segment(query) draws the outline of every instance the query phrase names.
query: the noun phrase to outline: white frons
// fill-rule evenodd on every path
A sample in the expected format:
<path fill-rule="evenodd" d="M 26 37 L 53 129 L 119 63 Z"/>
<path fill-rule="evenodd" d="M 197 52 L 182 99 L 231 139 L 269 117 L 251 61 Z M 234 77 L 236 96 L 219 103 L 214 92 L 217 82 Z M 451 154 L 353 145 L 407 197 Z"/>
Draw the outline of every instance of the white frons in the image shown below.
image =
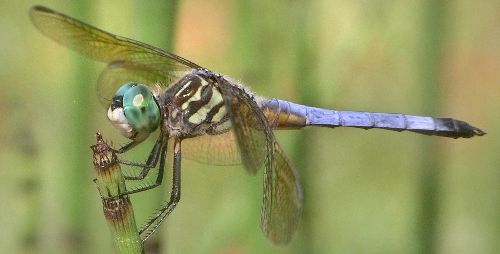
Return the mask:
<path fill-rule="evenodd" d="M 114 126 L 119 130 L 122 135 L 128 138 L 132 138 L 136 133 L 136 132 L 130 124 L 124 114 L 123 108 L 117 108 L 113 111 L 110 106 L 107 113 L 108 120 L 109 119 L 113 125 Z"/>

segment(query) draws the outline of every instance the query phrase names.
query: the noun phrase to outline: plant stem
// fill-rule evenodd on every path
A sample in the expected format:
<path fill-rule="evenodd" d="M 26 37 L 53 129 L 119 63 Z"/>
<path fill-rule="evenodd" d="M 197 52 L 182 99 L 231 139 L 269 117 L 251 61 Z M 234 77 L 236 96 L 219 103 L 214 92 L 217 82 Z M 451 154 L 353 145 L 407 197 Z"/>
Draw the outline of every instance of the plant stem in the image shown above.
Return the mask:
<path fill-rule="evenodd" d="M 103 211 L 109 227 L 113 236 L 116 251 L 120 254 L 144 253 L 142 242 L 136 224 L 132 204 L 128 195 L 120 195 L 126 191 L 125 180 L 121 172 L 121 168 L 116 155 L 107 143 L 103 139 L 100 133 L 96 133 L 96 144 L 91 147 L 93 151 L 93 162 L 97 175 L 96 183 L 102 199 L 103 207 Z"/>

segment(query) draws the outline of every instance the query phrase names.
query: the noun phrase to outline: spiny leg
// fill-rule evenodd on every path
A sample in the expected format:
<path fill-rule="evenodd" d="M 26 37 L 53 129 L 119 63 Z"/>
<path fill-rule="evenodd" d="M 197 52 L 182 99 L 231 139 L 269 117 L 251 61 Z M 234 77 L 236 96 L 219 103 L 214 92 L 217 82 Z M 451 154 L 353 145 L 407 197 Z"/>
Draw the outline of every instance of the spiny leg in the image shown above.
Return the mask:
<path fill-rule="evenodd" d="M 152 189 L 157 187 L 161 185 L 163 178 L 163 176 L 165 165 L 167 150 L 168 145 L 167 142 L 163 142 L 165 143 L 161 143 L 160 161 L 157 178 L 156 177 L 155 183 L 148 185 L 135 189 L 130 190 L 124 193 L 121 194 L 123 195 L 127 195 L 136 193 Z"/>
<path fill-rule="evenodd" d="M 150 154 L 146 163 L 135 162 L 126 160 L 120 159 L 120 163 L 126 165 L 137 167 L 149 168 L 153 168 L 156 166 L 156 162 L 158 158 L 158 154 L 160 149 L 163 138 L 165 136 L 163 132 L 161 132 Z M 129 150 L 142 142 L 139 142 L 134 140 L 127 144 L 123 146 L 119 149 L 114 151 L 117 153 L 120 154 L 125 152 Z M 155 155 L 152 154 L 156 151 L 156 161 L 150 161 L 151 157 Z M 130 179 L 133 180 L 135 179 Z"/>
<path fill-rule="evenodd" d="M 126 181 L 127 180 L 143 180 L 148 174 L 150 170 L 156 166 L 162 150 L 162 146 L 164 138 L 164 137 L 163 133 L 161 133 L 147 159 L 146 164 L 142 165 L 143 164 L 139 165 L 141 163 L 134 163 L 134 165 L 131 165 L 129 161 L 129 163 L 124 163 L 123 161 L 119 161 L 124 164 L 133 166 L 142 167 L 142 169 L 139 175 L 137 176 L 125 176 Z M 168 143 L 168 139 L 165 139 L 165 145 L 166 147 Z"/>
<path fill-rule="evenodd" d="M 134 147 L 140 143 L 139 141 L 134 140 L 122 146 L 118 149 L 113 149 L 115 153 L 120 154 L 125 152 L 129 150 Z"/>
<path fill-rule="evenodd" d="M 180 199 L 181 191 L 181 140 L 177 138 L 175 139 L 174 148 L 173 175 L 172 180 L 172 189 L 171 191 L 170 200 L 162 206 L 152 218 L 148 220 L 144 226 L 140 229 L 139 234 L 146 232 L 143 239 L 143 242 L 147 240 L 156 230 L 166 218 L 173 210 L 176 206 Z"/>

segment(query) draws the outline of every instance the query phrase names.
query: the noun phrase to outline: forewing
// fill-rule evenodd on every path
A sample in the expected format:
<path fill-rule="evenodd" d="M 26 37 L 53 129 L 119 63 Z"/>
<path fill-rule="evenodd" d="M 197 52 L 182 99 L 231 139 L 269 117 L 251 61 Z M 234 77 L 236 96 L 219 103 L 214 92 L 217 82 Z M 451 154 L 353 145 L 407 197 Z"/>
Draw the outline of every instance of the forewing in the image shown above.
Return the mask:
<path fill-rule="evenodd" d="M 154 77 L 160 81 L 174 80 L 181 74 L 194 68 L 199 68 L 201 67 L 181 57 L 144 43 L 109 33 L 63 14 L 41 6 L 36 6 L 31 9 L 30 14 L 32 22 L 43 34 L 65 46 L 83 54 L 93 59 L 104 62 L 109 64 L 105 72 L 110 68 L 120 68 L 129 71 L 134 71 L 141 72 L 141 76 Z M 166 82 L 160 84 L 167 87 L 170 83 Z M 108 88 L 98 88 L 105 91 Z M 105 98 L 109 95 L 101 95 Z M 146 75 L 143 73 L 150 73 Z"/>
<path fill-rule="evenodd" d="M 240 87 L 223 81 L 220 86 L 223 93 L 226 105 L 230 109 L 233 131 L 238 142 L 243 164 L 252 172 L 256 172 L 260 166 L 264 163 L 264 181 L 263 200 L 261 218 L 261 227 L 266 236 L 274 242 L 280 244 L 288 243 L 297 227 L 302 211 L 302 189 L 297 172 L 293 168 L 277 142 L 269 125 L 264 115 L 257 104 L 254 96 L 248 93 Z"/>
<path fill-rule="evenodd" d="M 146 68 L 141 68 L 141 66 L 132 66 L 127 62 L 112 62 L 102 71 L 97 82 L 96 91 L 98 97 L 103 107 L 107 109 L 119 87 L 128 82 L 135 82 L 147 85 L 154 91 L 160 92 L 164 87 L 174 83 L 178 79 L 186 74 L 186 71 L 171 71 L 169 76 L 163 76 L 156 72 L 153 72 Z"/>
<path fill-rule="evenodd" d="M 93 59 L 104 62 L 110 63 L 118 60 L 140 65 L 148 65 L 151 69 L 160 73 L 172 70 L 183 70 L 187 68 L 200 68 L 199 66 L 183 58 L 144 43 L 109 33 L 63 14 L 42 6 L 36 6 L 31 9 L 30 13 L 32 21 L 37 28 L 44 34 L 50 38 Z"/>

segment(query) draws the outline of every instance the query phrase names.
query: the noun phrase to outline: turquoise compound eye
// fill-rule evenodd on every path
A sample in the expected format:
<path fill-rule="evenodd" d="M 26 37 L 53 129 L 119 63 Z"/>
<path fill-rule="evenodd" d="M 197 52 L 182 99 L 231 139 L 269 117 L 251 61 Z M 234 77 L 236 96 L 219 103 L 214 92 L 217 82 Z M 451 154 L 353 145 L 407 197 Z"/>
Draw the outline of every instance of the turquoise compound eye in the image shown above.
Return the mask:
<path fill-rule="evenodd" d="M 149 88 L 143 85 L 134 83 L 128 83 L 119 88 L 115 96 L 123 95 L 123 108 L 126 119 L 132 128 L 141 133 L 149 133 L 154 131 L 158 126 L 161 119 L 160 110 L 155 98 Z"/>

